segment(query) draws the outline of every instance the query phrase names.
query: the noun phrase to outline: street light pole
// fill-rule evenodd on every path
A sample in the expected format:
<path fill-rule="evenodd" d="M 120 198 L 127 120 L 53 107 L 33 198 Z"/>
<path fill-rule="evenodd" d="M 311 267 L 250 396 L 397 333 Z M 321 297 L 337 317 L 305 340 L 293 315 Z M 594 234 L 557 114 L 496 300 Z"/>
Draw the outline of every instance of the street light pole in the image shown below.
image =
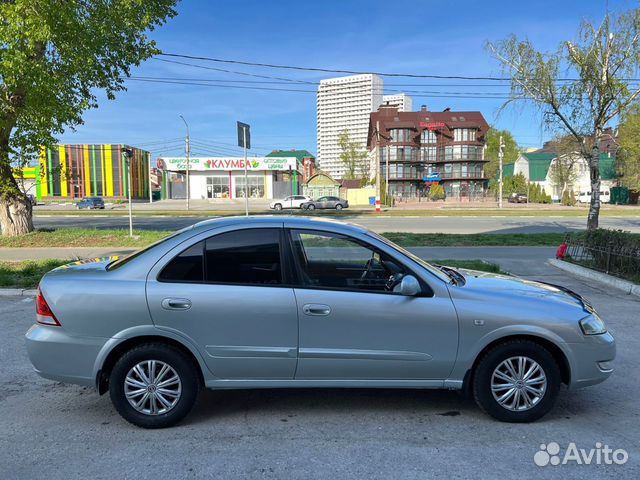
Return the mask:
<path fill-rule="evenodd" d="M 502 200 L 503 192 L 503 158 L 504 154 L 503 151 L 504 147 L 503 138 L 501 134 L 499 141 L 499 150 L 498 154 L 499 160 L 499 193 L 498 204 L 499 208 L 503 208 L 503 198 Z"/>
<path fill-rule="evenodd" d="M 179 115 L 186 127 L 186 132 L 187 134 L 185 139 L 186 143 L 185 147 L 186 149 L 186 208 L 188 212 L 190 208 L 190 140 L 189 127 L 186 121 L 183 116 L 184 115 Z"/>
<path fill-rule="evenodd" d="M 131 190 L 131 169 L 130 165 L 133 152 L 130 148 L 126 148 L 123 152 L 123 156 L 125 157 L 127 169 L 127 187 L 128 205 L 129 227 L 129 236 L 133 237 L 132 213 Z"/>

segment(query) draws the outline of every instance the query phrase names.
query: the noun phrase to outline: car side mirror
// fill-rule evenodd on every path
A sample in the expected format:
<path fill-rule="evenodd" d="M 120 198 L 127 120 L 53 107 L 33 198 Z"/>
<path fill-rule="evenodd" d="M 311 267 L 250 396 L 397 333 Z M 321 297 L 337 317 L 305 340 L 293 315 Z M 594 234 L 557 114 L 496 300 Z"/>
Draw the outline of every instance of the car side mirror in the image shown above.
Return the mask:
<path fill-rule="evenodd" d="M 421 293 L 421 287 L 419 282 L 414 276 L 410 275 L 405 275 L 402 279 L 400 283 L 399 293 L 405 296 L 415 296 Z"/>

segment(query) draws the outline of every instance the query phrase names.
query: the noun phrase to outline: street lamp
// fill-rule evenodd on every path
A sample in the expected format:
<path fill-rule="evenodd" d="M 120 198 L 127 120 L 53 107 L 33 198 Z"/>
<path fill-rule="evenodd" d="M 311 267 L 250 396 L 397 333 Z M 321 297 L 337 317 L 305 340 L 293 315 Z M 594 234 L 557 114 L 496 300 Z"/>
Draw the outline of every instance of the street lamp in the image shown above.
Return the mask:
<path fill-rule="evenodd" d="M 185 124 L 187 134 L 185 139 L 186 143 L 185 148 L 186 146 L 186 208 L 188 212 L 190 208 L 189 200 L 190 202 L 190 185 L 189 181 L 190 175 L 190 143 L 189 126 L 181 113 L 179 116 Z"/>

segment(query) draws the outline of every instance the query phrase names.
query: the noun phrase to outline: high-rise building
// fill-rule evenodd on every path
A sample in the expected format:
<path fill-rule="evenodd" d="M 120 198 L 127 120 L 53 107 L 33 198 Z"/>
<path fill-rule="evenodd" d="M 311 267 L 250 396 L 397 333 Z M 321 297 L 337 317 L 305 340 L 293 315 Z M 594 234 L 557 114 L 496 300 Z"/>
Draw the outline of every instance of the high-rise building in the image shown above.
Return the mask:
<path fill-rule="evenodd" d="M 320 81 L 317 98 L 317 148 L 319 167 L 336 179 L 342 178 L 345 172 L 345 167 L 340 158 L 341 150 L 339 144 L 340 135 L 346 130 L 349 134 L 351 140 L 357 142 L 362 150 L 366 150 L 370 114 L 378 109 L 383 100 L 383 79 L 375 74 L 363 74 L 337 78 L 325 79 Z"/>
<path fill-rule="evenodd" d="M 390 95 L 383 95 L 383 105 L 397 108 L 399 112 L 411 112 L 413 109 L 413 102 L 412 97 L 403 93 L 398 94 Z"/>

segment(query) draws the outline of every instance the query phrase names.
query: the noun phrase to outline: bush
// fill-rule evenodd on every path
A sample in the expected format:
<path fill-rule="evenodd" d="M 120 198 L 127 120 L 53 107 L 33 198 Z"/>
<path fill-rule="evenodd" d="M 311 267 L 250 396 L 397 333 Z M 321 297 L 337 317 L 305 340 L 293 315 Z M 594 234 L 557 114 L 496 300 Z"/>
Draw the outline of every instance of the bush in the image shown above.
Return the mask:
<path fill-rule="evenodd" d="M 445 193 L 443 186 L 439 184 L 434 184 L 430 186 L 429 193 L 429 199 L 433 201 L 442 200 L 444 200 L 446 196 Z"/>
<path fill-rule="evenodd" d="M 570 191 L 566 189 L 562 195 L 561 202 L 561 204 L 565 206 L 574 206 L 576 205 L 576 201 L 573 190 Z"/>

